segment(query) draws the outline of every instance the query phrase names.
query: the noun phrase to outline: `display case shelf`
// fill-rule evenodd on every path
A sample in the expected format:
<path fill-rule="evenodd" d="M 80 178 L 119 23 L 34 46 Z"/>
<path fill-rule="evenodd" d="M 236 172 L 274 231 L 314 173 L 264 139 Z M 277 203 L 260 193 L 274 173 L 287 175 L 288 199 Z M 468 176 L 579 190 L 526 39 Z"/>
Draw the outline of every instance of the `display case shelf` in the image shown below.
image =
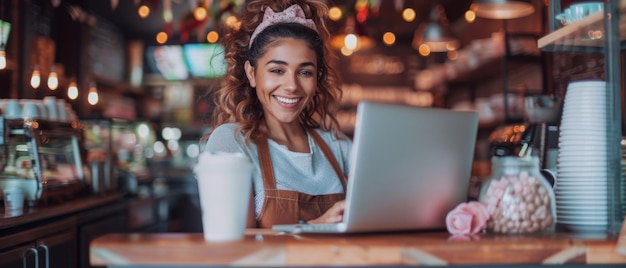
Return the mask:
<path fill-rule="evenodd" d="M 597 12 L 571 24 L 562 27 L 544 36 L 538 40 L 538 47 L 544 51 L 550 51 L 555 52 L 564 51 L 568 52 L 603 53 L 605 43 L 604 39 L 605 31 L 605 23 L 604 18 L 605 12 Z M 626 49 L 626 20 L 620 19 L 626 16 L 626 1 L 622 1 L 619 6 L 620 16 L 619 26 L 620 40 L 620 49 Z"/>

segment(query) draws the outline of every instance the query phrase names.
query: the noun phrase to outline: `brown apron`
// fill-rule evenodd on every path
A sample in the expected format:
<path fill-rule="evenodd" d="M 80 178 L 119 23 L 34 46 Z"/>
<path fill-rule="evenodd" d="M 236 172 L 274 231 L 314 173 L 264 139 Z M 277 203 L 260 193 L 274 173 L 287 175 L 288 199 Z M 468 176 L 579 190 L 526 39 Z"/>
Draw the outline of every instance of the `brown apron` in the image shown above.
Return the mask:
<path fill-rule="evenodd" d="M 343 187 L 343 193 L 320 195 L 310 195 L 296 191 L 276 189 L 275 179 L 267 139 L 262 139 L 257 145 L 265 195 L 260 215 L 256 225 L 260 228 L 271 228 L 272 225 L 279 224 L 292 224 L 315 219 L 319 217 L 337 202 L 345 199 L 346 186 L 344 177 L 337 161 L 325 141 L 313 130 L 309 130 L 308 132 L 319 147 L 335 171 Z"/>

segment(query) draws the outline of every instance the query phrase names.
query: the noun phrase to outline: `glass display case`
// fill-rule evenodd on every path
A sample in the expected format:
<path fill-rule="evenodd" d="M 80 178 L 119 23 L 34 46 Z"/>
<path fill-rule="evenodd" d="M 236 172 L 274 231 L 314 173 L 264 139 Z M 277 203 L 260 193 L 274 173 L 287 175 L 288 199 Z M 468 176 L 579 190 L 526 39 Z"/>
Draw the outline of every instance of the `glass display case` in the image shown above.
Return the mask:
<path fill-rule="evenodd" d="M 85 188 L 85 174 L 81 149 L 82 137 L 82 131 L 78 123 L 66 123 L 16 119 L 14 120 L 3 120 L 1 127 L 3 136 L 2 143 L 0 143 L 0 189 L 11 187 L 18 187 L 22 189 L 28 205 L 33 207 L 40 200 L 49 200 L 55 198 L 65 198 L 70 197 Z"/>
<path fill-rule="evenodd" d="M 557 208 L 557 224 L 570 228 L 575 231 L 605 231 L 611 233 L 619 233 L 626 210 L 624 203 L 626 178 L 623 173 L 621 145 L 624 113 L 624 78 L 623 53 L 626 36 L 626 1 L 613 0 L 590 2 L 566 0 L 549 0 L 548 4 L 549 32 L 538 40 L 538 47 L 552 55 L 554 64 L 552 69 L 555 91 L 565 96 L 563 118 L 570 116 L 574 117 L 577 128 L 566 132 L 561 126 L 555 188 Z M 575 146 L 576 150 L 565 151 L 562 143 L 565 133 L 569 139 L 582 137 Z M 584 102 L 565 108 L 573 103 L 569 93 L 579 91 L 586 93 Z M 591 111 L 599 114 L 599 120 L 587 121 L 581 116 L 572 116 L 578 114 L 587 115 Z M 594 103 L 593 110 L 585 110 L 595 96 L 599 101 Z M 581 83 L 597 83 L 603 86 L 577 86 Z M 580 156 L 592 157 L 591 161 L 580 162 Z M 589 148 L 582 145 L 591 141 L 598 142 Z M 565 167 L 575 167 L 575 173 Z M 598 148 L 601 153 L 593 154 Z"/>

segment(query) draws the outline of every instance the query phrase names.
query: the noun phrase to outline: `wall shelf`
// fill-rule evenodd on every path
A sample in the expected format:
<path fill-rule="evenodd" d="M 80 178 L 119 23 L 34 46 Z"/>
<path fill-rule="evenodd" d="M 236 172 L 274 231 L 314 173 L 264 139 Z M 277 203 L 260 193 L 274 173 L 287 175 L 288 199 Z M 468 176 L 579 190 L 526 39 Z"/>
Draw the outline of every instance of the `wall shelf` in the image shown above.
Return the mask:
<path fill-rule="evenodd" d="M 560 51 L 594 53 L 603 53 L 605 29 L 604 20 L 605 12 L 597 12 L 571 24 L 562 27 L 542 37 L 538 41 L 538 47 L 544 51 L 549 51 L 556 52 Z M 620 42 L 621 49 L 626 49 L 626 21 L 620 20 L 619 24 Z M 626 3 L 622 1 L 619 8 L 620 16 L 626 15 Z M 592 38 L 596 35 L 601 36 L 598 38 Z"/>

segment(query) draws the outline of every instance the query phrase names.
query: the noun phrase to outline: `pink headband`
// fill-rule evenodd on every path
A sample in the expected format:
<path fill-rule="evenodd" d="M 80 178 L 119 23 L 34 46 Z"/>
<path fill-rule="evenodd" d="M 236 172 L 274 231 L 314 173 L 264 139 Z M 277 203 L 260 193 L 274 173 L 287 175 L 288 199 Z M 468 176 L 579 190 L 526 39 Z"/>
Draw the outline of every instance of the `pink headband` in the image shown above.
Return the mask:
<path fill-rule="evenodd" d="M 252 43 L 259 33 L 269 26 L 274 24 L 281 23 L 296 23 L 301 24 L 313 30 L 317 31 L 316 25 L 312 19 L 307 19 L 302 8 L 298 5 L 293 5 L 281 12 L 276 12 L 270 8 L 268 6 L 265 11 L 263 20 L 257 27 L 252 34 L 250 40 L 249 47 L 251 47 Z"/>

